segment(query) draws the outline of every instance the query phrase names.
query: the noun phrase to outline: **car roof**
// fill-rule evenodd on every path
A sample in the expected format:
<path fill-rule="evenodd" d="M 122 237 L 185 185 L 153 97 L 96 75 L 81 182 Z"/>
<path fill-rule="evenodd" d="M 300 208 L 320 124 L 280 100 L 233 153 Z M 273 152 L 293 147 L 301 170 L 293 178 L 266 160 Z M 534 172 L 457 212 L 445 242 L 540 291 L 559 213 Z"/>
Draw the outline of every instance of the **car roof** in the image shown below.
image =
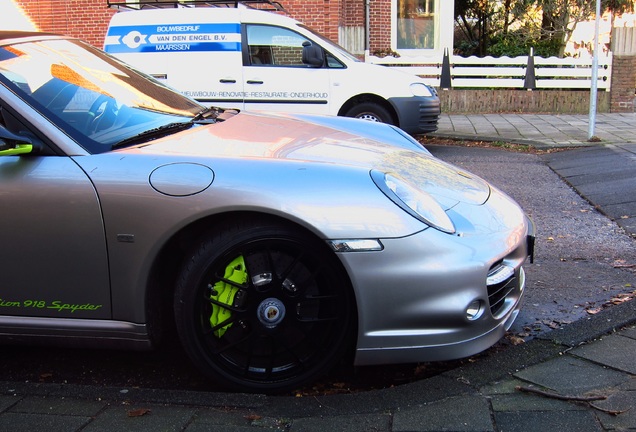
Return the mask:
<path fill-rule="evenodd" d="M 4 30 L 0 30 L 0 41 L 4 42 L 6 41 L 18 39 L 40 39 L 44 37 L 65 37 L 58 34 L 42 32 L 9 30 L 11 31 Z"/>

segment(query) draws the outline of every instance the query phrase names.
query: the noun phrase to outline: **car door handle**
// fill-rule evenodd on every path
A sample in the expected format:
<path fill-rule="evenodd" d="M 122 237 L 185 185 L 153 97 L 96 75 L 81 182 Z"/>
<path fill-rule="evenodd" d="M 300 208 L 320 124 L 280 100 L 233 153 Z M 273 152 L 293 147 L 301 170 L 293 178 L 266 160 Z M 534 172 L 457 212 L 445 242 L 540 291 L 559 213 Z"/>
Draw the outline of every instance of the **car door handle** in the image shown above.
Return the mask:
<path fill-rule="evenodd" d="M 247 84 L 264 84 L 264 81 L 258 80 L 247 80 Z"/>
<path fill-rule="evenodd" d="M 220 83 L 236 83 L 236 80 L 234 79 L 220 79 Z"/>

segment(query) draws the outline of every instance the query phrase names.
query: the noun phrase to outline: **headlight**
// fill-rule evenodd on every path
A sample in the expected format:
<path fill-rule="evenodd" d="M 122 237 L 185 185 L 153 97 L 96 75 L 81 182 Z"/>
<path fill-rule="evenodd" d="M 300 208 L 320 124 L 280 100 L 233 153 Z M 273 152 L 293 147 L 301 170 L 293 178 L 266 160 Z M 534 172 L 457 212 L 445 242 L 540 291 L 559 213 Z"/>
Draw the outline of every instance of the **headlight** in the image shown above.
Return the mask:
<path fill-rule="evenodd" d="M 410 83 L 410 88 L 413 95 L 416 96 L 430 97 L 433 95 L 429 87 L 426 85 L 422 83 L 412 83 L 411 85 Z"/>
<path fill-rule="evenodd" d="M 413 216 L 430 226 L 447 233 L 454 233 L 455 229 L 454 225 L 442 207 L 432 196 L 425 192 L 417 189 L 398 177 L 392 174 L 388 174 L 374 170 L 370 173 L 374 182 L 386 196 L 403 209 Z"/>

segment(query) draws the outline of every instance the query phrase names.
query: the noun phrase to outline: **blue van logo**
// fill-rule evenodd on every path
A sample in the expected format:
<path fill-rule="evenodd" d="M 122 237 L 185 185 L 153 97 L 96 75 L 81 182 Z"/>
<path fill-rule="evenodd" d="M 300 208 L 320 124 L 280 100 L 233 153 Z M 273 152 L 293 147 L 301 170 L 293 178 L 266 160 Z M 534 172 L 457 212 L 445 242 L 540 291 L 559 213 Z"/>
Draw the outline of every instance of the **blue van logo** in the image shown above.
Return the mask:
<path fill-rule="evenodd" d="M 224 24 L 181 24 L 177 25 L 171 24 L 136 26 L 114 26 L 109 28 L 105 41 L 104 50 L 110 54 L 123 53 L 159 52 L 184 51 L 241 51 L 241 43 L 240 24 Z"/>

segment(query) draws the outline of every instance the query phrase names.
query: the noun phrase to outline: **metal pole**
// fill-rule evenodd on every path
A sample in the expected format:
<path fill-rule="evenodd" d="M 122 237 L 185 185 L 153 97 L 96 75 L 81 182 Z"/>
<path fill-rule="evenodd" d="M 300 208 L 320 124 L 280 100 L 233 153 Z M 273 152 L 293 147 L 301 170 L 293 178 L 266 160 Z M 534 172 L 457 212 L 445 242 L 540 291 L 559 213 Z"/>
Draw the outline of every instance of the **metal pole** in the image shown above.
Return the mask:
<path fill-rule="evenodd" d="M 588 140 L 592 141 L 594 137 L 595 128 L 597 105 L 598 72 L 599 30 L 600 17 L 601 7 L 600 0 L 596 0 L 596 12 L 595 29 L 593 53 L 593 58 L 591 80 L 590 105 L 589 115 L 588 136 Z"/>

